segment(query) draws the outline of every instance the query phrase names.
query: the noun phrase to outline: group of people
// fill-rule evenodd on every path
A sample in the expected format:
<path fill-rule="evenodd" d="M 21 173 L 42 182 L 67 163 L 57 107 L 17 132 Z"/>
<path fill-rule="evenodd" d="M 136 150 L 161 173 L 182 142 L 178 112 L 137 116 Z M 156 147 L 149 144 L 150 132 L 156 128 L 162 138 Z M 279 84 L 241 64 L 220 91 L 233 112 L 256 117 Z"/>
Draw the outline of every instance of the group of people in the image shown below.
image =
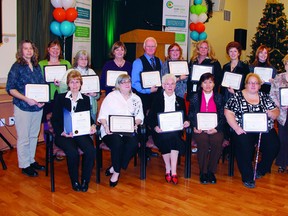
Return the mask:
<path fill-rule="evenodd" d="M 279 88 L 288 87 L 288 55 L 284 57 L 283 62 L 286 72 L 276 76 L 276 71 L 269 61 L 269 49 L 264 45 L 260 46 L 256 52 L 255 62 L 249 66 L 240 59 L 242 49 L 238 42 L 230 42 L 226 47 L 226 52 L 231 60 L 222 68 L 211 45 L 207 40 L 199 41 L 196 46 L 189 64 L 189 74 L 178 76 L 169 73 L 169 62 L 183 60 L 182 49 L 179 44 L 173 43 L 168 47 L 166 60 L 163 62 L 156 56 L 157 42 L 154 37 L 147 37 L 143 44 L 144 54 L 135 60 L 132 64 L 124 59 L 127 51 L 124 43 L 117 41 L 112 47 L 110 55 L 111 59 L 103 66 L 100 82 L 100 87 L 106 94 L 97 117 L 97 100 L 101 94 L 96 92 L 83 94 L 80 91 L 83 83 L 82 75 L 97 75 L 89 66 L 89 57 L 86 51 L 79 51 L 75 56 L 73 66 L 61 57 L 61 46 L 58 40 L 51 41 L 48 46 L 46 59 L 38 62 L 38 50 L 30 40 L 25 40 L 21 42 L 16 56 L 17 60 L 12 66 L 8 76 L 6 90 L 13 98 L 15 121 L 17 133 L 17 151 L 19 166 L 24 174 L 30 176 L 38 176 L 38 171 L 46 168 L 35 161 L 35 154 L 41 121 L 50 125 L 55 136 L 55 144 L 65 152 L 67 161 L 68 170 L 73 190 L 87 192 L 95 158 L 93 142 L 90 136 L 96 131 L 96 122 L 101 125 L 100 131 L 102 139 L 111 151 L 111 165 L 105 171 L 105 176 L 110 176 L 109 184 L 112 188 L 118 184 L 121 170 L 127 168 L 130 160 L 136 153 L 138 146 L 137 127 L 145 123 L 147 135 L 151 135 L 162 156 L 165 166 L 165 181 L 169 183 L 178 184 L 177 166 L 178 156 L 184 153 L 185 148 L 181 129 L 164 133 L 158 122 L 159 113 L 182 111 L 183 115 L 183 128 L 192 127 L 192 138 L 197 144 L 197 155 L 200 175 L 199 179 L 202 184 L 216 183 L 217 164 L 222 152 L 223 143 L 232 143 L 235 147 L 235 155 L 244 186 L 250 188 L 255 188 L 255 179 L 252 161 L 259 133 L 248 132 L 243 129 L 243 113 L 266 113 L 268 118 L 267 133 L 262 134 L 260 151 L 262 155 L 261 160 L 257 167 L 256 178 L 260 178 L 271 171 L 271 167 L 275 158 L 280 173 L 285 172 L 288 161 L 288 145 L 286 137 L 287 125 L 287 106 L 281 106 Z M 50 85 L 50 102 L 45 104 L 36 101 L 25 96 L 25 84 L 44 84 L 43 74 L 44 66 L 49 65 L 64 65 L 68 68 L 67 72 L 61 80 L 55 80 Z M 91 123 L 90 134 L 74 136 L 64 130 L 64 109 L 71 113 L 85 111 L 90 111 L 91 117 Z M 135 133 L 131 134 L 110 132 L 109 119 L 110 115 L 129 115 L 135 118 Z M 198 127 L 197 117 L 199 113 L 217 113 L 217 125 L 213 128 L 203 130 Z M 141 77 L 141 72 L 159 71 L 162 82 L 161 86 L 143 87 Z M 240 90 L 221 86 L 224 72 L 229 72 L 242 75 Z M 264 83 L 259 76 L 253 72 L 255 67 L 269 67 L 273 69 L 272 76 L 268 83 Z M 213 73 L 209 72 L 202 74 L 198 81 L 192 80 L 193 65 L 213 66 Z M 114 87 L 106 86 L 108 70 L 127 72 L 118 76 Z M 83 152 L 82 161 L 81 184 L 79 180 L 79 170 L 80 159 L 78 148 Z M 274 126 L 275 119 L 278 123 L 278 134 Z"/>

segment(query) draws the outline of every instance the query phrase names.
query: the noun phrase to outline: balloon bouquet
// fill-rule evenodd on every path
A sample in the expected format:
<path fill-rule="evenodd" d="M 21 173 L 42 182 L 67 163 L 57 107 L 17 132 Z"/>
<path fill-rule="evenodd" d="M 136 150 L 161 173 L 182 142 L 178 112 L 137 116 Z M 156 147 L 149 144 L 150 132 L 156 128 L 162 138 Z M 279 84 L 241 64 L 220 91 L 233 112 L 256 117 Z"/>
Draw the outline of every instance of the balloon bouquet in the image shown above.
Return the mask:
<path fill-rule="evenodd" d="M 190 6 L 190 14 L 191 12 L 190 18 L 191 22 L 189 26 L 190 31 L 190 38 L 195 41 L 204 40 L 207 38 L 207 34 L 205 31 L 205 26 L 204 24 L 208 17 L 206 13 L 207 11 L 207 7 L 203 5 L 202 4 L 202 0 L 194 0 L 194 4 Z"/>
<path fill-rule="evenodd" d="M 64 43 L 63 51 L 64 49 L 63 53 L 65 57 L 65 43 L 66 38 L 72 36 L 77 28 L 73 22 L 77 18 L 78 14 L 77 10 L 76 9 L 75 10 L 76 0 L 51 0 L 51 3 L 55 8 L 53 12 L 53 16 L 55 20 L 51 22 L 50 27 L 50 31 L 54 34 L 60 37 L 64 36 L 63 37 Z"/>

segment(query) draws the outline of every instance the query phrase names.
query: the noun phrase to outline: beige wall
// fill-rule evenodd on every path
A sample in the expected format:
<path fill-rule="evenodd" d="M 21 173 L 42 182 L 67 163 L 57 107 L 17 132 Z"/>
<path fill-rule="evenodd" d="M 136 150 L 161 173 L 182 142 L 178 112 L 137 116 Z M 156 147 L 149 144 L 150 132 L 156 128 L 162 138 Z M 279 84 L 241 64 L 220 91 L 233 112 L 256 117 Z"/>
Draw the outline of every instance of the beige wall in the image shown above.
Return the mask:
<path fill-rule="evenodd" d="M 208 39 L 211 43 L 214 49 L 215 49 L 216 55 L 222 66 L 228 61 L 225 50 L 227 43 L 234 40 L 234 29 L 239 28 L 247 29 L 247 47 L 246 51 L 243 51 L 241 59 L 244 60 L 248 60 L 247 55 L 249 55 L 251 51 L 251 40 L 256 32 L 256 27 L 257 27 L 261 17 L 263 17 L 263 10 L 265 7 L 266 0 L 225 0 L 225 10 L 231 11 L 231 22 L 224 21 L 224 12 L 213 12 L 213 16 L 208 23 L 205 23 L 206 28 L 206 32 L 208 35 Z M 288 0 L 282 0 L 285 8 L 284 12 L 288 17 Z M 191 44 L 190 53 L 194 49 L 194 45 L 190 39 Z"/>

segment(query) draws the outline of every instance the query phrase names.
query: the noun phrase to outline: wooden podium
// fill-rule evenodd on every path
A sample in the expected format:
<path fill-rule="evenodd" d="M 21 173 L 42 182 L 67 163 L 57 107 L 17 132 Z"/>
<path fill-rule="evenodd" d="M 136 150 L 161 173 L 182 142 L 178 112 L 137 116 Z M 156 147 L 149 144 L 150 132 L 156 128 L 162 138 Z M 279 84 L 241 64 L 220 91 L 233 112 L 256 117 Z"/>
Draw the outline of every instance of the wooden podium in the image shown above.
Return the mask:
<path fill-rule="evenodd" d="M 155 55 L 161 59 L 163 62 L 165 59 L 165 44 L 169 45 L 175 42 L 175 33 L 171 32 L 166 32 L 151 30 L 136 29 L 131 31 L 124 33 L 120 35 L 120 41 L 124 42 L 125 43 L 135 43 L 136 45 L 136 58 L 137 58 L 144 54 L 143 45 L 144 40 L 148 37 L 154 37 L 157 41 L 157 49 Z"/>

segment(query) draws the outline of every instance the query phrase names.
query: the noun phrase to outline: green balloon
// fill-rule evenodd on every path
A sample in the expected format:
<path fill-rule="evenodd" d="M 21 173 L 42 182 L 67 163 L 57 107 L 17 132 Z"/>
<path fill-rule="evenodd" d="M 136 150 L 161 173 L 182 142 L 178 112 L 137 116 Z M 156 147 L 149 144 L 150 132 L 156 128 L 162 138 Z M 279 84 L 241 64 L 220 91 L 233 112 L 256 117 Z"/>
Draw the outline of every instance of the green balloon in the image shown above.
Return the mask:
<path fill-rule="evenodd" d="M 196 12 L 196 5 L 192 5 L 191 7 L 190 5 L 190 13 L 195 14 Z"/>
<path fill-rule="evenodd" d="M 202 13 L 202 5 L 196 5 L 195 8 L 195 13 L 198 15 Z"/>
<path fill-rule="evenodd" d="M 202 6 L 202 13 L 206 13 L 207 11 L 207 7 L 203 5 Z"/>

